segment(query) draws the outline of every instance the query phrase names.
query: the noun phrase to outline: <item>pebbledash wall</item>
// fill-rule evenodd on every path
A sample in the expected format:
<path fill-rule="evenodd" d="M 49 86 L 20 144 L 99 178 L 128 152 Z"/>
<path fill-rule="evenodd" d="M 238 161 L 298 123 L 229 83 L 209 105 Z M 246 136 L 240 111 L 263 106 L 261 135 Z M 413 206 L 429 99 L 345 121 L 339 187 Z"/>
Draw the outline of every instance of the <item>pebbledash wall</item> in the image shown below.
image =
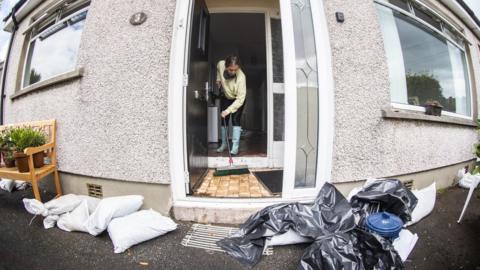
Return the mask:
<path fill-rule="evenodd" d="M 58 84 L 12 99 L 24 62 L 24 33 L 35 10 L 23 20 L 13 42 L 6 80 L 6 93 L 4 113 L 6 123 L 55 118 L 58 122 L 58 156 L 62 182 L 65 193 L 87 194 L 86 183 L 101 183 L 105 196 L 124 194 L 143 194 L 146 200 L 144 207 L 167 213 L 172 205 L 170 182 L 167 117 L 168 113 L 168 71 L 171 46 L 175 8 L 175 0 L 138 0 L 132 1 L 92 0 L 81 39 L 77 68 L 83 68 L 83 77 Z M 473 126 L 459 124 L 395 118 L 397 116 L 411 117 L 414 112 L 396 112 L 391 108 L 388 66 L 374 0 L 355 1 L 331 0 L 324 2 L 330 40 L 335 89 L 335 129 L 332 180 L 344 193 L 367 178 L 398 176 L 403 180 L 414 179 L 418 188 L 435 181 L 444 186 L 451 184 L 456 171 L 474 159 L 472 145 L 479 139 Z M 477 45 L 479 40 L 464 23 L 436 0 L 433 5 L 466 30 L 465 34 L 472 43 L 469 52 L 472 82 L 473 116 L 477 117 L 477 103 L 476 86 L 480 84 L 480 64 Z M 128 22 L 132 14 L 139 11 L 145 12 L 148 18 L 144 24 L 133 26 Z M 335 12 L 344 12 L 346 22 L 338 23 L 335 18 Z M 49 0 L 39 5 L 38 10 L 56 1 Z M 382 111 L 387 114 L 394 117 L 382 117 Z M 416 118 L 423 117 L 415 113 Z M 451 118 L 442 116 L 446 120 Z"/>

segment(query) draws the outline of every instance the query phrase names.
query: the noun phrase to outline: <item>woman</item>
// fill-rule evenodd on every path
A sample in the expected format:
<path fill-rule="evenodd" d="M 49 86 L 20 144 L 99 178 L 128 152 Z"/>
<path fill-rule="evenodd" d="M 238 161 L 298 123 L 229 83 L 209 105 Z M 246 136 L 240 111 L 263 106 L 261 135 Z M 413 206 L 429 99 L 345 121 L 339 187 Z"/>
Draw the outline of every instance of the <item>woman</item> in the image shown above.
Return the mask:
<path fill-rule="evenodd" d="M 233 131 L 232 138 L 232 145 L 230 153 L 234 156 L 238 154 L 241 130 L 241 117 L 243 110 L 246 94 L 246 77 L 240 67 L 240 60 L 238 56 L 232 55 L 223 60 L 219 61 L 217 65 L 217 77 L 216 79 L 217 87 L 222 88 L 221 95 L 221 117 L 225 119 L 228 128 L 229 119 L 232 118 Z M 222 143 L 216 152 L 223 152 L 227 147 L 227 131 L 222 119 L 221 135 Z"/>

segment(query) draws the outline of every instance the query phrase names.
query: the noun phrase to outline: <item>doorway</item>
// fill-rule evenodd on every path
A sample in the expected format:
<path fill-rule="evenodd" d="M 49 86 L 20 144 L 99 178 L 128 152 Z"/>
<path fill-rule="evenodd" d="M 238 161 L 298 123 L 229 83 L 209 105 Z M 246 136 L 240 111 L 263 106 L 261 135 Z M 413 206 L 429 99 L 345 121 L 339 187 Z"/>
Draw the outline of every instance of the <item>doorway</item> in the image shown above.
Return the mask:
<path fill-rule="evenodd" d="M 271 23 L 270 12 L 264 9 L 247 11 L 239 9 L 221 10 L 216 9 L 218 1 L 194 0 L 193 5 L 189 38 L 189 47 L 185 73 L 188 74 L 185 99 L 186 123 L 186 143 L 189 178 L 188 194 L 196 196 L 235 197 L 267 197 L 280 196 L 283 185 L 283 175 L 281 163 L 274 161 L 283 160 L 283 151 L 272 151 L 274 130 L 283 130 L 283 99 L 276 99 L 276 123 L 274 125 L 272 49 Z M 216 89 L 217 63 L 230 55 L 239 56 L 242 70 L 246 77 L 246 97 L 243 107 L 239 153 L 233 157 L 234 164 L 246 165 L 251 169 L 251 174 L 223 177 L 217 180 L 213 175 L 215 168 L 229 166 L 229 151 L 217 152 L 217 149 L 222 142 L 220 127 L 227 124 L 228 134 L 232 134 L 232 123 L 225 123 L 220 116 L 221 107 L 218 89 Z M 283 52 L 276 50 L 276 58 L 283 59 Z M 276 139 L 281 141 L 284 137 L 277 134 Z M 213 7 L 213 13 L 210 9 L 209 1 Z M 278 35 L 281 31 L 272 31 Z M 273 27 L 277 27 L 281 24 L 277 23 Z M 219 188 L 219 192 L 211 192 Z"/>
<path fill-rule="evenodd" d="M 243 202 L 256 203 L 260 201 L 231 199 L 227 196 L 220 199 L 205 198 L 194 196 L 194 192 L 208 175 L 210 169 L 222 164 L 226 157 L 218 157 L 219 164 L 211 164 L 208 154 L 208 123 L 217 121 L 208 121 L 208 104 L 212 105 L 211 92 L 210 34 L 211 15 L 215 13 L 263 13 L 265 21 L 267 92 L 267 157 L 241 156 L 233 158 L 237 164 L 247 164 L 254 171 L 270 170 L 279 168 L 284 170 L 276 175 L 281 175 L 282 193 L 274 198 L 262 198 L 261 203 L 302 198 L 302 200 L 314 198 L 323 183 L 330 180 L 333 142 L 333 81 L 328 31 L 321 1 L 305 0 L 295 1 L 287 0 L 243 1 L 205 0 L 177 1 L 171 57 L 169 81 L 169 148 L 173 195 L 175 204 L 182 202 L 188 203 Z M 216 3 L 216 7 L 212 8 L 206 4 Z"/>
<path fill-rule="evenodd" d="M 237 55 L 241 60 L 241 68 L 247 79 L 247 92 L 241 122 L 242 130 L 240 147 L 238 156 L 267 157 L 267 76 L 265 18 L 264 13 L 210 13 L 209 60 L 211 66 L 210 73 L 215 81 L 216 63 L 230 55 Z M 228 152 L 217 153 L 216 149 L 221 141 L 218 126 L 223 125 L 219 115 L 219 99 L 213 99 L 209 106 L 209 113 L 214 115 L 209 116 L 208 130 L 209 144 L 208 157 L 228 157 Z"/>

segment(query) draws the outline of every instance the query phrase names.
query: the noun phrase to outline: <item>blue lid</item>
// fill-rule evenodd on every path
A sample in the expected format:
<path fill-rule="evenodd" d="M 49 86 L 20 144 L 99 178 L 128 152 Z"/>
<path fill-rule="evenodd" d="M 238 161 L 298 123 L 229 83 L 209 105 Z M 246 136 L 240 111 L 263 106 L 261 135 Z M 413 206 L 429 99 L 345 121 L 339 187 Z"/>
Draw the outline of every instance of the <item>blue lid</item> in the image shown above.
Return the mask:
<path fill-rule="evenodd" d="M 366 223 L 367 228 L 377 233 L 382 236 L 387 237 L 396 237 L 402 228 L 403 226 L 403 221 L 397 216 L 393 214 L 386 212 L 379 212 L 368 216 Z"/>

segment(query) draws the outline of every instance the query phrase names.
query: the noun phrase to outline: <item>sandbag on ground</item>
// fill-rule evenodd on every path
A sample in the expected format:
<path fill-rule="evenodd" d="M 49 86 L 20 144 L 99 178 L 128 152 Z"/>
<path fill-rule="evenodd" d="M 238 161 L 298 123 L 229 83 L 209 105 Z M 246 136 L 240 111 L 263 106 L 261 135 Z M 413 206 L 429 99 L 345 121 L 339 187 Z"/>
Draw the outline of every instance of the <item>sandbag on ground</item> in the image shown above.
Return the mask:
<path fill-rule="evenodd" d="M 24 198 L 23 201 L 25 207 L 28 212 L 35 215 L 41 215 L 45 217 L 51 215 L 59 215 L 73 210 L 82 200 L 76 195 L 72 194 L 66 194 L 68 195 L 61 196 L 45 203 L 43 203 L 35 199 L 30 199 Z"/>
<path fill-rule="evenodd" d="M 159 213 L 151 209 L 149 210 L 142 210 L 126 216 L 113 219 L 108 226 L 108 232 L 114 246 L 114 253 L 121 253 L 123 252 L 132 246 L 157 237 L 167 233 L 176 229 L 177 225 L 172 219 L 163 216 Z"/>
<path fill-rule="evenodd" d="M 8 192 L 12 192 L 12 191 L 15 186 L 15 182 L 13 180 L 7 179 L 3 179 L 1 180 L 0 181 L 0 189 L 4 190 Z"/>
<path fill-rule="evenodd" d="M 86 226 L 86 222 L 91 214 L 93 213 L 100 202 L 100 199 L 83 195 L 77 196 L 82 200 L 80 204 L 72 211 L 61 215 L 57 222 L 57 226 L 61 229 L 68 232 L 73 231 L 89 232 Z"/>
<path fill-rule="evenodd" d="M 122 196 L 112 197 L 102 199 L 94 211 L 85 222 L 85 226 L 88 232 L 92 235 L 96 236 L 105 230 L 112 219 L 128 215 L 136 211 L 140 208 L 143 203 L 143 196 L 137 195 L 130 195 L 126 196 Z"/>
<path fill-rule="evenodd" d="M 412 190 L 413 194 L 418 198 L 418 202 L 415 208 L 412 212 L 411 216 L 411 220 L 404 226 L 409 226 L 416 223 L 428 215 L 433 211 L 435 205 L 436 197 L 436 183 L 434 182 L 429 186 L 420 190 Z"/>

